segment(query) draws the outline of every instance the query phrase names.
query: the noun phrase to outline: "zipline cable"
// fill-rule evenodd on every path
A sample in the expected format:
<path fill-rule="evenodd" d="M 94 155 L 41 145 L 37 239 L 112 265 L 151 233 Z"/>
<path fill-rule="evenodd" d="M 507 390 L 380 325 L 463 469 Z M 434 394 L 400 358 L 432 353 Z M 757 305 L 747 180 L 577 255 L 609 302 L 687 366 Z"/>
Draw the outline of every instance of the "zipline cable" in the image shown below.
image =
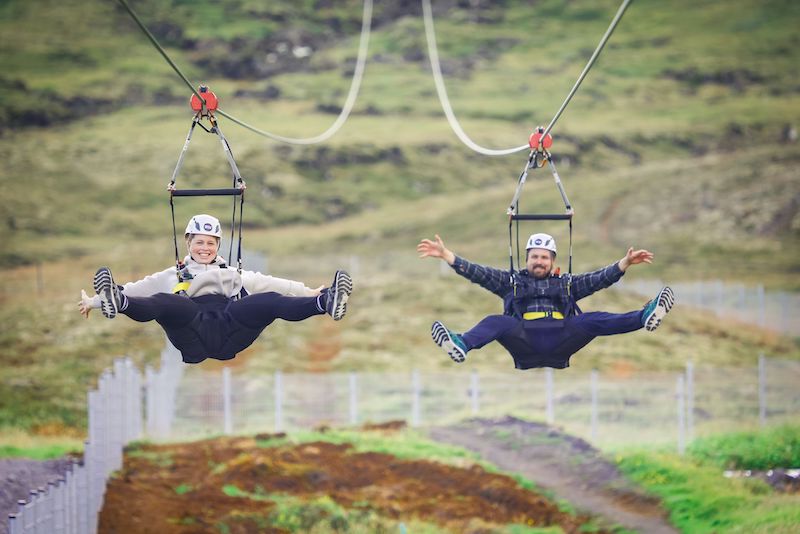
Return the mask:
<path fill-rule="evenodd" d="M 172 60 L 166 52 L 128 4 L 126 0 L 119 0 L 120 4 L 124 7 L 150 41 L 162 56 L 195 95 L 205 104 L 205 100 L 179 68 Z"/>
<path fill-rule="evenodd" d="M 220 109 L 218 113 L 235 123 L 260 135 L 286 143 L 300 145 L 309 145 L 323 142 L 332 137 L 339 130 L 349 117 L 358 95 L 365 67 L 371 28 L 372 10 L 373 0 L 365 0 L 362 21 L 362 28 L 357 59 L 349 93 L 340 114 L 334 123 L 323 133 L 313 137 L 305 138 L 294 138 L 282 136 L 261 130 L 238 119 L 224 112 Z"/>
<path fill-rule="evenodd" d="M 290 144 L 309 145 L 323 142 L 334 136 L 347 120 L 357 99 L 364 73 L 371 28 L 373 0 L 365 0 L 364 5 L 359 49 L 355 68 L 349 92 L 342 110 L 334 123 L 323 133 L 313 137 L 303 138 L 295 138 L 282 136 L 259 129 L 225 112 L 221 109 L 216 110 L 218 114 L 228 119 L 232 122 L 262 136 L 278 141 Z M 201 101 L 206 102 L 185 75 L 181 71 L 131 8 L 125 0 L 118 0 L 132 17 L 154 46 L 178 75 Z"/>
<path fill-rule="evenodd" d="M 542 140 L 549 133 L 569 103 L 598 57 L 626 10 L 632 0 L 623 0 L 615 16 L 612 20 L 606 32 L 592 55 L 566 98 L 558 111 L 545 129 L 542 135 Z"/>
<path fill-rule="evenodd" d="M 433 18 L 430 0 L 422 0 L 423 14 L 429 58 L 436 87 L 440 102 L 451 128 L 459 139 L 468 147 L 474 151 L 483 155 L 494 156 L 505 155 L 522 151 L 531 148 L 528 144 L 512 148 L 495 150 L 482 147 L 471 140 L 461 127 L 453 111 L 447 95 L 446 88 L 443 80 L 436 42 Z M 558 111 L 542 134 L 541 140 L 550 132 L 578 89 L 610 37 L 628 6 L 632 0 L 623 0 L 621 5 L 603 37 L 580 75 Z"/>
<path fill-rule="evenodd" d="M 424 24 L 429 57 L 433 76 L 438 96 L 444 112 L 451 128 L 456 135 L 467 147 L 480 154 L 490 156 L 497 156 L 506 155 L 530 149 L 529 144 L 507 149 L 494 149 L 486 148 L 477 144 L 464 132 L 453 111 L 449 101 L 441 70 L 436 43 L 432 12 L 430 0 L 422 0 Z"/>

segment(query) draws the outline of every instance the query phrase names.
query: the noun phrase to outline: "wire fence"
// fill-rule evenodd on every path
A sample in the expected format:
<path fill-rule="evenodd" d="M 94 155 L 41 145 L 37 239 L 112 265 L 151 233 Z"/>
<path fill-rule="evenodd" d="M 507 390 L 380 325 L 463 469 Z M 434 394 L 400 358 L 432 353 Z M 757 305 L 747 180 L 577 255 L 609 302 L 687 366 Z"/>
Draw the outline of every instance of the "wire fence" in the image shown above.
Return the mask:
<path fill-rule="evenodd" d="M 509 414 L 555 424 L 603 449 L 611 450 L 629 446 L 658 445 L 677 447 L 679 453 L 696 436 L 792 421 L 800 415 L 800 362 L 760 357 L 748 368 L 696 367 L 689 361 L 683 373 L 636 373 L 625 375 L 591 372 L 541 370 L 482 373 L 471 371 L 384 373 L 275 373 L 270 375 L 234 374 L 228 367 L 217 373 L 191 369 L 176 390 L 172 427 L 159 438 L 171 440 L 194 440 L 222 434 L 252 434 L 262 432 L 281 432 L 322 427 L 353 427 L 367 423 L 376 424 L 402 420 L 414 428 L 446 424 L 472 417 L 497 417 Z"/>
<path fill-rule="evenodd" d="M 89 392 L 87 401 L 88 417 L 88 438 L 85 442 L 82 461 L 75 459 L 65 474 L 56 481 L 30 492 L 29 499 L 18 501 L 19 510 L 8 517 L 8 530 L 9 534 L 93 534 L 97 532 L 98 515 L 102 507 L 107 480 L 112 472 L 122 467 L 124 445 L 142 436 L 141 386 L 142 376 L 129 359 L 119 359 L 114 362 L 113 370 L 107 370 L 99 377 L 97 389 Z"/>

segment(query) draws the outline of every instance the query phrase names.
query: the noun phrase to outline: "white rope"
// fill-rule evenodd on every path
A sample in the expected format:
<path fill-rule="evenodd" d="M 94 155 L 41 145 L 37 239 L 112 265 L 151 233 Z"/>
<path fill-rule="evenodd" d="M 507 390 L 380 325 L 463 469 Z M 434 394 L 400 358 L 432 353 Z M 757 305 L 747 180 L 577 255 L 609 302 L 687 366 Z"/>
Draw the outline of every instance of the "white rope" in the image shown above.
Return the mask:
<path fill-rule="evenodd" d="M 361 35 L 357 60 L 353 77 L 348 95 L 342 110 L 334 123 L 324 132 L 314 137 L 302 138 L 286 137 L 261 130 L 234 117 L 219 109 L 216 112 L 233 122 L 258 134 L 284 143 L 300 145 L 310 145 L 323 142 L 335 135 L 348 119 L 358 95 L 364 72 L 370 35 L 373 1 L 365 0 L 364 4 Z"/>
<path fill-rule="evenodd" d="M 507 149 L 491 149 L 478 145 L 467 135 L 461 127 L 453 111 L 449 101 L 442 74 L 438 54 L 430 0 L 422 0 L 423 14 L 428 51 L 429 58 L 438 96 L 442 107 L 451 128 L 458 138 L 469 148 L 478 153 L 489 156 L 502 156 L 530 149 L 529 144 Z"/>

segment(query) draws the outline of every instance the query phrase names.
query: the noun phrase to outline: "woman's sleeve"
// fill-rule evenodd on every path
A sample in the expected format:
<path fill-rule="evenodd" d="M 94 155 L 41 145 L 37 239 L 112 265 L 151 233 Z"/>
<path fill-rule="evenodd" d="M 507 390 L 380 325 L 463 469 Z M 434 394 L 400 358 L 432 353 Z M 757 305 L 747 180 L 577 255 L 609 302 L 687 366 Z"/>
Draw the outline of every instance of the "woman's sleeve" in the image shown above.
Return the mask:
<path fill-rule="evenodd" d="M 150 296 L 159 293 L 171 293 L 174 286 L 177 282 L 175 267 L 171 267 L 159 272 L 155 273 L 135 282 L 129 282 L 121 286 L 125 296 L 142 297 Z"/>
<path fill-rule="evenodd" d="M 315 295 L 315 291 L 307 287 L 304 283 L 296 281 L 280 278 L 251 271 L 242 271 L 242 280 L 245 290 L 250 294 L 258 293 L 275 292 L 287 296 L 299 296 L 306 297 Z"/>

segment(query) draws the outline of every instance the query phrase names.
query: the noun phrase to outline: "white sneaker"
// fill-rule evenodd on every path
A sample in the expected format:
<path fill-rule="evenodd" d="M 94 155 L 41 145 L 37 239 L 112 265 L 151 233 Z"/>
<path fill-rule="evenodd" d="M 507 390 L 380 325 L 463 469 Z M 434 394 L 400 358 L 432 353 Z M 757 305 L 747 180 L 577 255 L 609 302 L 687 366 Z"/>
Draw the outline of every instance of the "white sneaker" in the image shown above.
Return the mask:
<path fill-rule="evenodd" d="M 332 283 L 328 290 L 326 306 L 326 312 L 336 321 L 341 320 L 346 313 L 347 302 L 353 289 L 353 284 L 350 275 L 345 271 L 341 270 L 337 270 Z"/>
<path fill-rule="evenodd" d="M 112 320 L 119 311 L 121 300 L 121 296 L 118 288 L 114 281 L 110 270 L 106 267 L 102 267 L 96 271 L 94 278 L 94 288 L 96 292 L 100 297 L 101 301 L 101 310 L 104 316 Z"/>

